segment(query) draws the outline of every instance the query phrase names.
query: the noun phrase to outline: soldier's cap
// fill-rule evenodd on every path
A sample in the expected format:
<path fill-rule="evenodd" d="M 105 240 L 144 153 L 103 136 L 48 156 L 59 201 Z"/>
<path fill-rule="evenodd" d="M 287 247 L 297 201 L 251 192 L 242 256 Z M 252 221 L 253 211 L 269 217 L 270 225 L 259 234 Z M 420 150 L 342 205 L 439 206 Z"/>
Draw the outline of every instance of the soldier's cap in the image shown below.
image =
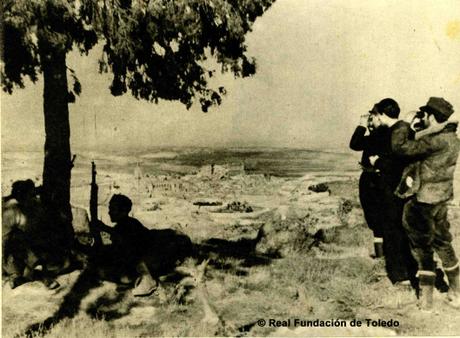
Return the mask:
<path fill-rule="evenodd" d="M 436 116 L 438 116 L 447 120 L 454 112 L 453 106 L 447 101 L 445 99 L 436 97 L 430 97 L 426 105 L 420 107 L 420 110 Z"/>
<path fill-rule="evenodd" d="M 26 197 L 28 193 L 35 193 L 35 186 L 34 182 L 30 179 L 26 179 L 28 180 L 21 180 L 15 181 L 12 185 L 11 195 L 12 197 L 17 199 L 18 198 L 20 199 Z"/>

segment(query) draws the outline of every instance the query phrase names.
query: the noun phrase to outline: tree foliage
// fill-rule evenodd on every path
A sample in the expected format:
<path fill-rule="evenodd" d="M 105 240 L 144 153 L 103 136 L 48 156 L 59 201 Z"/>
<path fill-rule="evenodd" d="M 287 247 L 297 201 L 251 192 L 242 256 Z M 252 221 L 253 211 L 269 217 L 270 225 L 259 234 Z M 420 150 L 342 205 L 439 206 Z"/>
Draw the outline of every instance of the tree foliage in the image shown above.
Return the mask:
<path fill-rule="evenodd" d="M 43 59 L 50 48 L 67 52 L 75 48 L 85 55 L 98 43 L 102 44 L 102 54 L 99 60 L 100 72 L 109 72 L 114 75 L 109 89 L 113 95 L 121 95 L 129 91 L 136 98 L 156 102 L 160 99 L 181 101 L 188 109 L 197 100 L 205 113 L 211 105 L 220 104 L 225 91 L 222 87 L 210 89 L 209 80 L 217 70 L 207 68 L 206 58 L 214 57 L 220 65 L 222 72 L 231 72 L 238 77 L 246 77 L 255 73 L 255 60 L 246 55 L 245 34 L 250 31 L 255 19 L 266 11 L 274 0 L 42 0 L 3 0 L 1 5 L 3 18 L 2 47 L 2 84 L 5 91 L 11 93 L 15 86 L 22 88 L 26 77 L 35 82 L 42 71 Z M 81 86 L 75 73 L 69 69 L 73 84 L 69 98 L 70 102 L 81 92 Z"/>

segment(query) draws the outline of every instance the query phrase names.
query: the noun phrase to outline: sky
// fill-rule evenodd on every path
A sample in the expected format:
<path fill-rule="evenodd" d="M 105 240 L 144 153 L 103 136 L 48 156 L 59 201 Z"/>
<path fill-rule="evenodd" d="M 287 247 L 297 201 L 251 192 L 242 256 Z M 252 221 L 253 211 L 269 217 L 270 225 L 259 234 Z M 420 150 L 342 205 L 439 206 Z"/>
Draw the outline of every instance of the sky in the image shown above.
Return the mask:
<path fill-rule="evenodd" d="M 212 80 L 228 89 L 221 106 L 212 108 L 205 115 L 198 105 L 188 110 L 181 104 L 165 101 L 156 104 L 136 100 L 129 95 L 114 97 L 109 94 L 109 76 L 97 74 L 97 61 L 101 49 L 95 48 L 87 58 L 73 52 L 68 55 L 68 66 L 74 69 L 82 84 L 82 93 L 74 104 L 70 104 L 71 144 L 73 149 L 103 150 L 120 149 L 145 149 L 150 147 L 183 146 L 238 147 L 242 146 L 287 147 L 314 149 L 345 149 L 361 114 L 365 113 L 382 98 L 391 97 L 399 102 L 402 112 L 414 110 L 425 103 L 430 96 L 442 96 L 460 112 L 460 2 L 456 0 L 431 1 L 423 0 L 394 1 L 390 0 L 277 0 L 269 10 L 256 21 L 252 32 L 247 35 L 248 54 L 257 60 L 257 72 L 252 78 L 236 79 L 230 74 L 217 76 Z M 43 82 L 34 84 L 28 83 L 25 89 L 16 90 L 13 95 L 1 94 L 2 150 L 43 150 L 44 136 L 42 101 Z"/>

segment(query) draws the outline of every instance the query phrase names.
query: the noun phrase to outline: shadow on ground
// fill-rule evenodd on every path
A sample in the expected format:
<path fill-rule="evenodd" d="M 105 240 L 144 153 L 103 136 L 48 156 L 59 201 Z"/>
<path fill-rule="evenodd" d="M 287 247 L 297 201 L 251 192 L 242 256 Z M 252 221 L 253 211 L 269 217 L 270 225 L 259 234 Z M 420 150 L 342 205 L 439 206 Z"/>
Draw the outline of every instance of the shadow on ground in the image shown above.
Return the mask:
<path fill-rule="evenodd" d="M 191 258 L 197 265 L 201 261 L 209 259 L 209 266 L 213 268 L 240 276 L 247 274 L 246 268 L 261 265 L 268 265 L 272 259 L 279 258 L 278 254 L 263 255 L 256 252 L 256 246 L 263 236 L 263 232 L 261 228 L 254 239 L 241 239 L 234 241 L 216 238 L 212 238 L 198 244 L 193 244 L 193 249 L 185 258 L 183 253 L 179 254 L 182 259 Z M 103 284 L 94 270 L 87 267 L 82 270 L 75 283 L 64 297 L 57 311 L 43 321 L 35 323 L 27 327 L 23 334 L 28 337 L 34 337 L 48 333 L 53 327 L 63 320 L 73 318 L 80 312 L 83 299 L 89 295 L 92 290 L 97 288 Z M 140 298 L 132 297 L 129 290 L 117 290 L 115 295 L 112 291 L 107 291 L 98 297 L 87 306 L 86 312 L 90 317 L 109 321 L 121 318 L 130 314 L 132 308 L 143 302 Z M 174 270 L 176 266 L 171 266 L 161 271 L 160 279 L 165 285 L 174 286 L 180 283 L 188 275 Z"/>

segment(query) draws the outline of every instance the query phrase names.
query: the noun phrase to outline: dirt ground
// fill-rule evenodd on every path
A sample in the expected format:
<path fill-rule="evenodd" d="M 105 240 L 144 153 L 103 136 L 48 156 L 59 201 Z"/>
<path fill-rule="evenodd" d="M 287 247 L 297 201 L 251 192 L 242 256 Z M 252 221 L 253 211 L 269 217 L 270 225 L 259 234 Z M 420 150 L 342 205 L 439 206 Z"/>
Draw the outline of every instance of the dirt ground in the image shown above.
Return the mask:
<path fill-rule="evenodd" d="M 135 204 L 133 214 L 150 228 L 172 228 L 187 234 L 195 244 L 209 249 L 204 256 L 188 258 L 178 269 L 177 273 L 162 277 L 159 289 L 151 297 L 135 298 L 130 290 L 118 291 L 114 283 L 104 281 L 96 284 L 85 281 L 85 274 L 78 270 L 59 277 L 60 288 L 50 291 L 38 282 L 29 283 L 12 290 L 4 280 L 2 288 L 2 333 L 4 337 L 23 336 L 28 328 L 31 336 L 43 334 L 48 337 L 238 336 L 357 336 L 416 335 L 452 335 L 460 332 L 459 312 L 448 307 L 444 302 L 445 294 L 434 293 L 436 313 L 427 315 L 417 311 L 415 295 L 408 288 L 392 286 L 384 275 L 384 261 L 371 259 L 372 235 L 364 223 L 358 200 L 356 175 L 328 174 L 308 175 L 302 178 L 281 178 L 258 175 L 239 175 L 221 178 L 207 176 L 187 175 L 179 179 L 143 177 L 136 182 L 129 176 L 104 173 L 100 182 L 100 216 L 107 222 L 106 196 L 118 191 L 132 196 Z M 455 201 L 449 208 L 455 247 L 460 253 L 460 205 Z M 83 185 L 72 192 L 74 205 L 87 204 L 88 188 Z M 221 212 L 234 202 L 252 206 L 254 212 Z M 309 185 L 327 182 L 330 191 L 316 193 L 308 190 Z M 262 227 L 265 236 L 257 238 Z M 211 206 L 199 206 L 207 201 Z M 52 328 L 44 330 L 50 322 Z"/>

